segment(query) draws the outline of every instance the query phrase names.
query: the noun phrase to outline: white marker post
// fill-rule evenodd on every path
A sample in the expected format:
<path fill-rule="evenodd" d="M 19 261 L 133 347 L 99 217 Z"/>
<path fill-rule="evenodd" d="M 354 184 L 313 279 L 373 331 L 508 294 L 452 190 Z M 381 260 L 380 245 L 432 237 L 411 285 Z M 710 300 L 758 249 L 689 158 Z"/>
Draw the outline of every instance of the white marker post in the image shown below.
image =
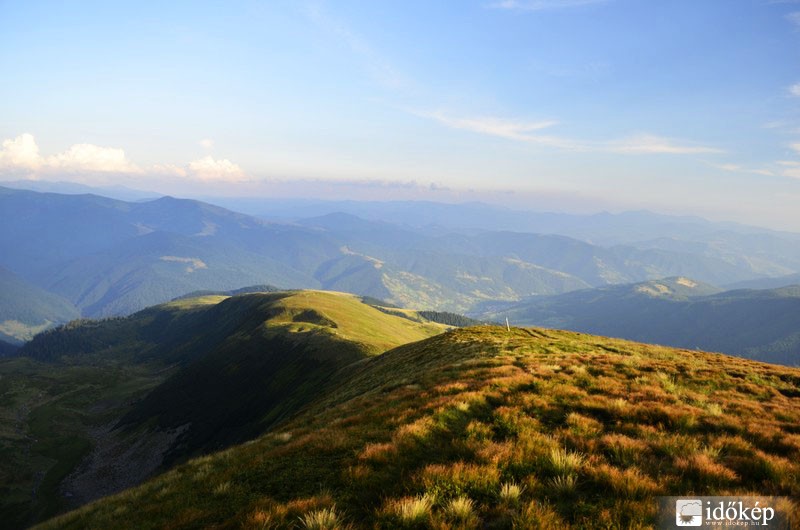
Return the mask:
<path fill-rule="evenodd" d="M 510 326 L 509 322 L 508 317 L 506 317 L 506 321 L 507 331 L 511 332 L 510 331 Z"/>

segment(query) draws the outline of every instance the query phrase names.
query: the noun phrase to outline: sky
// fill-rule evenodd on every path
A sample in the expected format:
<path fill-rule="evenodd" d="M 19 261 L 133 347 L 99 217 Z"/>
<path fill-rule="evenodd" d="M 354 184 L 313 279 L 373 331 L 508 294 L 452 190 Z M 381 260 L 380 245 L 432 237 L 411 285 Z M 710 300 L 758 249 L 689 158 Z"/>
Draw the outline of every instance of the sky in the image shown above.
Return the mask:
<path fill-rule="evenodd" d="M 800 0 L 637 0 L 331 1 L 121 2 L 0 0 L 0 182 L 27 179 L 77 182 L 97 186 L 119 185 L 183 196 L 307 197 L 369 199 L 482 200 L 522 208 L 583 212 L 644 209 L 800 231 Z"/>

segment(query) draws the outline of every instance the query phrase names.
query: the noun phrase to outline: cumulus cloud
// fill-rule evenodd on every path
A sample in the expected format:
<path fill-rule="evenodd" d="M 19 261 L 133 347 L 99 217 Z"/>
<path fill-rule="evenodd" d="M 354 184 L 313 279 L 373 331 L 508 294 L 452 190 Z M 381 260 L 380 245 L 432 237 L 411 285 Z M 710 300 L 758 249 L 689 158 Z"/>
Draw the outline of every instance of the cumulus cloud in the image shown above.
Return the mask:
<path fill-rule="evenodd" d="M 158 164 L 151 167 L 152 172 L 158 175 L 173 177 L 186 177 L 187 173 L 186 168 L 172 164 Z"/>
<path fill-rule="evenodd" d="M 22 169 L 33 170 L 37 169 L 43 164 L 43 160 L 41 156 L 33 135 L 25 133 L 15 138 L 4 140 L 0 152 L 0 169 Z"/>
<path fill-rule="evenodd" d="M 210 156 L 206 156 L 202 158 L 189 163 L 187 173 L 191 176 L 204 181 L 218 181 L 241 182 L 248 179 L 241 167 L 227 159 L 215 159 Z"/>
<path fill-rule="evenodd" d="M 20 170 L 32 172 L 52 172 L 56 171 L 71 172 L 133 173 L 140 173 L 141 169 L 128 160 L 123 149 L 102 147 L 91 144 L 75 144 L 62 153 L 43 158 L 34 137 L 27 132 L 15 138 L 3 141 L 0 151 L 0 169 L 13 170 Z"/>
<path fill-rule="evenodd" d="M 85 143 L 73 145 L 63 152 L 49 156 L 42 156 L 33 135 L 26 133 L 13 138 L 4 140 L 0 146 L 0 173 L 22 174 L 30 178 L 36 178 L 42 175 L 64 173 L 79 174 L 124 174 L 159 178 L 163 177 L 193 179 L 202 181 L 241 182 L 250 180 L 240 166 L 227 159 L 215 159 L 208 155 L 185 165 L 159 164 L 142 168 L 128 159 L 123 149 L 106 147 Z"/>
<path fill-rule="evenodd" d="M 51 168 L 72 172 L 79 172 L 83 171 L 113 173 L 137 173 L 142 172 L 140 168 L 127 159 L 124 150 L 116 148 L 110 148 L 102 147 L 91 144 L 75 144 L 64 152 L 47 158 L 46 165 Z"/>

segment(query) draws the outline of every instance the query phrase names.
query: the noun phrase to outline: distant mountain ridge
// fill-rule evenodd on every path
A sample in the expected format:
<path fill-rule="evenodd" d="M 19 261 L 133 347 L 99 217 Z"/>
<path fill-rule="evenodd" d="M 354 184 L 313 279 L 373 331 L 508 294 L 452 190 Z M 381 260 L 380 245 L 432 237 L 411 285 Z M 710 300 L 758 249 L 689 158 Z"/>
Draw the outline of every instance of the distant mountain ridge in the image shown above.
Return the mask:
<path fill-rule="evenodd" d="M 726 291 L 685 278 L 673 278 L 633 284 L 603 287 L 551 296 L 533 297 L 517 303 L 486 304 L 472 316 L 500 320 L 507 318 L 518 325 L 535 325 L 629 339 L 649 343 L 719 352 L 787 365 L 800 365 L 800 285 L 769 290 L 740 290 Z"/>
<path fill-rule="evenodd" d="M 270 284 L 281 288 L 318 288 L 350 292 L 407 307 L 464 313 L 481 303 L 494 300 L 515 301 L 531 295 L 551 295 L 610 284 L 621 284 L 682 275 L 717 285 L 800 271 L 800 248 L 789 235 L 744 227 L 741 232 L 721 232 L 723 226 L 698 220 L 639 214 L 648 234 L 661 225 L 668 235 L 688 225 L 687 233 L 701 238 L 697 241 L 665 239 L 604 247 L 564 235 L 482 230 L 434 230 L 360 218 L 346 213 L 333 213 L 289 223 L 275 223 L 197 201 L 164 197 L 142 202 L 126 202 L 93 195 L 67 195 L 0 188 L 0 264 L 25 281 L 67 300 L 85 317 L 123 315 L 196 291 L 228 292 L 246 285 Z M 498 210 L 487 205 L 435 205 L 458 218 L 477 211 L 488 213 Z M 401 214 L 432 209 L 431 204 L 402 204 Z M 562 227 L 568 218 L 582 226 L 589 219 L 557 216 Z M 612 216 L 607 226 L 616 226 L 630 215 Z M 489 227 L 502 221 L 484 217 Z M 387 215 L 398 205 L 387 204 Z"/>
<path fill-rule="evenodd" d="M 30 339 L 38 332 L 53 326 L 80 317 L 79 310 L 65 298 L 44 290 L 26 281 L 4 267 L 0 266 L 0 340 L 18 344 Z"/>

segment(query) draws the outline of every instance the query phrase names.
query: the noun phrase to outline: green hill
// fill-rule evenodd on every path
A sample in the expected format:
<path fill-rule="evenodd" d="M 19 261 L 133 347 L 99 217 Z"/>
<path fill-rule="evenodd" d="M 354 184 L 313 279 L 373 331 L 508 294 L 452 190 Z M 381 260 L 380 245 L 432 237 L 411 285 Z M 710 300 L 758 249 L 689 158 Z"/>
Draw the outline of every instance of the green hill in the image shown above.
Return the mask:
<path fill-rule="evenodd" d="M 452 331 L 362 361 L 298 415 L 279 424 L 254 441 L 184 463 L 142 485 L 47 522 L 42 528 L 641 528 L 654 525 L 657 495 L 763 494 L 796 497 L 800 492 L 800 400 L 800 370 L 714 354 L 665 348 L 560 331 L 475 326 Z"/>
<path fill-rule="evenodd" d="M 76 321 L 39 335 L 17 352 L 18 357 L 0 361 L 0 518 L 8 528 L 22 527 L 62 510 L 135 485 L 154 473 L 189 458 L 251 439 L 293 415 L 370 357 L 397 346 L 439 333 L 447 327 L 418 318 L 412 319 L 384 313 L 349 294 L 311 291 L 292 291 L 184 299 L 148 309 L 126 318 Z"/>
<path fill-rule="evenodd" d="M 516 325 L 534 325 L 630 339 L 643 342 L 726 353 L 769 362 L 791 365 L 800 364 L 800 286 L 768 290 L 742 290 L 721 292 L 716 288 L 683 278 L 673 278 L 664 280 L 578 291 L 554 296 L 532 297 L 518 303 L 485 305 L 473 315 L 502 322 L 506 317 Z"/>

